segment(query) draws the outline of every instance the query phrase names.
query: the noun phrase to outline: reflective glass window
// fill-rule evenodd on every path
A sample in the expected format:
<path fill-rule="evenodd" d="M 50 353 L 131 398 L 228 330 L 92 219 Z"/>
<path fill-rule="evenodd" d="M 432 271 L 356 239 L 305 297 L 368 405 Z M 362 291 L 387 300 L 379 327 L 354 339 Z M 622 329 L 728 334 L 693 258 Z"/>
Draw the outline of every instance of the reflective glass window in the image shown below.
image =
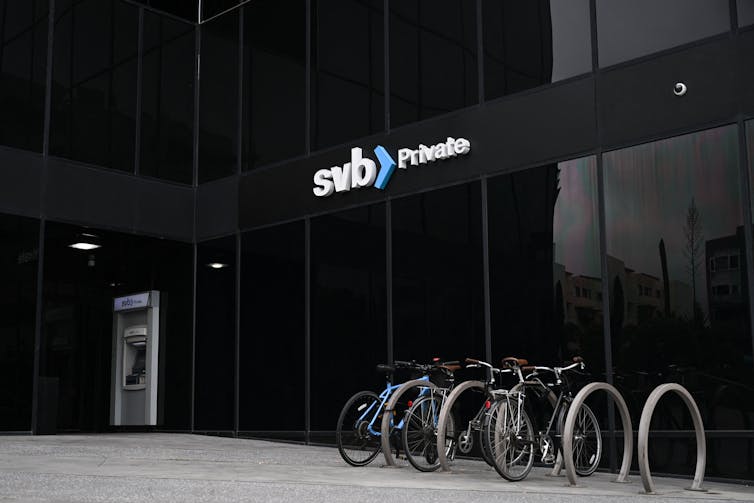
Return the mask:
<path fill-rule="evenodd" d="M 754 0 L 737 0 L 737 11 L 739 26 L 741 27 L 750 25 L 754 23 Z"/>
<path fill-rule="evenodd" d="M 745 248 L 741 199 L 737 127 L 728 126 L 605 153 L 604 157 L 606 222 L 612 350 L 617 383 L 623 390 L 632 413 L 637 418 L 647 396 L 657 384 L 678 381 L 690 390 L 702 412 L 706 429 L 747 429 L 754 412 L 749 405 L 754 402 L 752 387 L 752 345 L 748 305 L 748 289 L 745 263 L 736 257 L 743 257 Z M 666 409 L 656 415 L 678 424 L 658 429 L 690 429 L 691 425 L 680 401 L 670 401 Z M 670 464 L 665 470 L 676 471 Z"/>
<path fill-rule="evenodd" d="M 56 2 L 50 149 L 51 154 L 92 164 L 128 171 L 134 171 L 135 129 L 138 38 L 138 9 L 133 5 L 115 0 L 88 0 L 72 1 Z"/>
<path fill-rule="evenodd" d="M 203 0 L 201 5 L 202 9 L 202 21 L 206 20 L 218 15 L 244 2 L 241 0 Z"/>
<path fill-rule="evenodd" d="M 552 164 L 491 178 L 488 182 L 489 239 L 492 345 L 493 357 L 497 362 L 501 357 L 512 355 L 548 366 L 569 360 L 574 356 L 581 356 L 586 360 L 588 372 L 600 378 L 604 370 L 603 317 L 603 297 L 600 262 L 596 161 L 591 157 Z"/>
<path fill-rule="evenodd" d="M 33 219 L 4 215 L 0 215 L 0 271 L 4 280 L 0 283 L 0 379 L 7 385 L 0 387 L 0 431 L 31 431 L 32 390 L 36 310 L 37 276 L 39 253 L 39 222 Z"/>
<path fill-rule="evenodd" d="M 566 374 L 565 383 L 574 394 L 589 380 L 605 381 L 603 314 L 604 300 L 599 239 L 598 182 L 595 157 L 586 157 L 537 167 L 488 179 L 488 206 L 492 358 L 495 364 L 508 355 L 523 358 L 534 364 L 548 366 L 571 362 L 573 357 L 581 355 L 586 365 L 585 370 Z M 535 429 L 546 430 L 551 410 L 534 399 L 530 404 Z M 605 399 L 599 396 L 589 402 L 603 430 L 608 428 Z M 609 465 L 610 446 L 605 443 L 602 466 Z"/>
<path fill-rule="evenodd" d="M 304 440 L 305 418 L 305 335 L 306 331 L 305 310 L 305 234 L 304 223 L 300 221 L 292 223 L 244 233 L 242 237 L 241 290 L 240 374 L 239 429 L 256 435 L 300 440 Z M 315 363 L 313 367 L 318 372 L 334 363 L 330 360 Z M 284 413 L 278 413 L 284 401 Z"/>
<path fill-rule="evenodd" d="M 476 2 L 461 0 L 400 0 L 390 2 L 390 126 L 395 127 L 434 116 L 478 103 Z"/>
<path fill-rule="evenodd" d="M 450 361 L 468 357 L 484 359 L 485 349 L 484 343 L 481 188 L 479 183 L 471 183 L 392 200 L 393 258 L 393 339 L 395 359 L 426 362 L 435 356 Z"/>
<path fill-rule="evenodd" d="M 0 0 L 0 110 L 0 144 L 18 148 L 41 152 L 42 148 L 47 50 L 48 17 L 48 2 L 44 0 Z"/>
<path fill-rule="evenodd" d="M 233 174 L 238 168 L 239 114 L 239 63 L 238 59 L 239 45 L 239 10 L 218 17 L 201 25 L 201 74 L 199 122 L 199 183 Z"/>
<path fill-rule="evenodd" d="M 197 306 L 195 348 L 196 361 L 195 370 L 195 430 L 225 431 L 234 429 L 235 393 L 235 378 L 236 274 L 236 236 L 231 236 L 197 244 Z"/>
<path fill-rule="evenodd" d="M 302 0 L 257 0 L 244 6 L 243 120 L 242 161 L 244 171 L 304 154 L 305 149 L 306 95 L 306 2 Z"/>
<path fill-rule="evenodd" d="M 375 372 L 377 363 L 385 363 L 387 358 L 386 317 L 387 319 L 385 204 L 377 204 L 311 219 L 311 364 L 313 371 L 311 375 L 311 422 L 313 431 L 334 431 L 341 408 L 351 395 L 363 389 L 377 389 L 384 385 L 384 376 Z"/>
<path fill-rule="evenodd" d="M 197 21 L 198 7 L 199 0 L 134 0 L 140 3 L 157 10 L 163 11 L 183 18 L 192 21 Z"/>
<path fill-rule="evenodd" d="M 195 26 L 166 16 L 145 11 L 143 43 L 140 160 L 140 170 L 142 174 L 184 183 L 193 183 L 193 155 L 195 44 Z"/>
<path fill-rule="evenodd" d="M 39 422 L 58 431 L 103 431 L 109 428 L 110 418 L 113 341 L 113 298 L 151 290 L 160 291 L 160 325 L 157 421 L 160 429 L 189 429 L 191 424 L 193 264 L 193 248 L 190 244 L 57 223 L 47 221 L 45 239 L 42 344 L 40 356 L 40 405 Z M 69 245 L 83 241 L 100 246 L 92 250 L 73 249 Z"/>
<path fill-rule="evenodd" d="M 652 0 L 636 0 L 629 2 L 622 0 L 596 0 L 599 65 L 604 67 L 711 36 L 729 31 L 730 27 L 729 0 L 666 0 L 659 2 Z"/>
<path fill-rule="evenodd" d="M 592 67 L 590 17 L 589 0 L 546 0 L 532 1 L 510 0 L 483 0 L 484 93 L 486 99 L 499 97 L 548 83 L 590 72 Z"/>
<path fill-rule="evenodd" d="M 312 144 L 315 149 L 330 146 L 372 134 L 384 130 L 384 17 L 382 0 L 316 0 L 312 5 L 313 50 L 312 55 Z"/>

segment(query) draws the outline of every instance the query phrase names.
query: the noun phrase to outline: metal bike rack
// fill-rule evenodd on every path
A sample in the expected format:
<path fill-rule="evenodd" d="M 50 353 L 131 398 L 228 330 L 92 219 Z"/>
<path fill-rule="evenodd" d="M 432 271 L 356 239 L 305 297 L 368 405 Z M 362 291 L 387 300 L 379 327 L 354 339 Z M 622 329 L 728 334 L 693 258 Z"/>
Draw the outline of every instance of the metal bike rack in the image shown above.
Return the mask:
<path fill-rule="evenodd" d="M 454 388 L 445 400 L 440 412 L 437 431 L 437 451 L 440 464 L 441 470 L 446 471 L 450 471 L 450 465 L 447 458 L 444 442 L 448 419 L 451 414 L 451 409 L 460 394 L 469 389 L 485 389 L 485 385 L 482 381 L 474 380 L 464 382 Z M 440 439 L 443 439 L 442 446 Z"/>
<path fill-rule="evenodd" d="M 415 379 L 404 383 L 395 391 L 387 403 L 383 415 L 381 427 L 381 444 L 383 453 L 387 466 L 397 467 L 397 465 L 391 451 L 390 441 L 391 431 L 390 421 L 393 416 L 392 413 L 396 404 L 405 392 L 414 387 L 422 387 L 436 390 L 437 386 L 432 382 L 422 379 Z"/>
<path fill-rule="evenodd" d="M 614 400 L 618 407 L 622 422 L 624 434 L 624 450 L 622 463 L 619 475 L 614 482 L 627 482 L 628 473 L 631 464 L 633 451 L 633 433 L 631 421 L 628 409 L 624 399 L 615 387 L 605 382 L 597 382 L 588 384 L 579 391 L 570 406 L 566 417 L 563 434 L 563 460 L 570 486 L 577 486 L 577 476 L 573 459 L 573 433 L 578 411 L 585 402 L 586 398 L 594 392 L 600 390 L 607 392 Z"/>
<path fill-rule="evenodd" d="M 441 410 L 438 423 L 437 436 L 437 449 L 440 466 L 443 471 L 452 471 L 444 448 L 440 443 L 440 439 L 444 439 L 446 431 L 448 418 L 451 414 L 452 407 L 460 395 L 465 391 L 469 389 L 478 389 L 483 390 L 487 387 L 483 381 L 467 381 L 462 383 L 453 389 L 446 399 Z M 563 461 L 559 453 L 552 475 L 558 475 Z M 556 407 L 557 399 L 553 392 L 550 390 L 547 396 L 551 406 Z M 524 383 L 518 383 L 508 392 L 518 392 L 524 389 Z"/>
<path fill-rule="evenodd" d="M 657 386 L 648 397 L 641 415 L 638 437 L 638 462 L 643 486 L 647 494 L 656 494 L 654 485 L 649 465 L 648 452 L 648 439 L 651 420 L 657 404 L 662 396 L 671 391 L 677 393 L 682 399 L 691 414 L 696 436 L 697 450 L 697 457 L 696 468 L 693 483 L 687 490 L 698 491 L 706 491 L 701 488 L 704 476 L 706 463 L 706 445 L 705 434 L 702 419 L 698 408 L 693 398 L 686 388 L 676 383 L 668 383 Z"/>

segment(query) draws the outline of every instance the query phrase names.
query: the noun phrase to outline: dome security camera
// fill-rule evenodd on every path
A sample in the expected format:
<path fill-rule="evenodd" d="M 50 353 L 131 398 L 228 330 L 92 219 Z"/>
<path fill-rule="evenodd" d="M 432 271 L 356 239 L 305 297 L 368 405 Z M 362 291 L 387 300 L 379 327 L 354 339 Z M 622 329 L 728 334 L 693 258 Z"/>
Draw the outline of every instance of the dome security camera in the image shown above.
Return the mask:
<path fill-rule="evenodd" d="M 685 84 L 681 82 L 677 82 L 674 86 L 674 87 L 673 91 L 676 96 L 682 96 L 686 94 L 688 89 L 686 85 L 687 84 Z"/>

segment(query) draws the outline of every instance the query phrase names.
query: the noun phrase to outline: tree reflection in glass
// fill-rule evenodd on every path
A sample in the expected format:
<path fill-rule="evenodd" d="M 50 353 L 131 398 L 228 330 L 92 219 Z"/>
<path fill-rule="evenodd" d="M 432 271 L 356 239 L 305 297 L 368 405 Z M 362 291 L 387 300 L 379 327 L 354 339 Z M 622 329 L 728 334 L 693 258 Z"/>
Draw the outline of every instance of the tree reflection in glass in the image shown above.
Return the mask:
<path fill-rule="evenodd" d="M 624 393 L 637 420 L 647 395 L 657 384 L 677 381 L 689 389 L 700 406 L 706 429 L 749 429 L 754 418 L 754 387 L 752 383 L 752 348 L 749 324 L 743 225 L 738 166 L 737 131 L 735 126 L 727 126 L 606 153 L 604 160 L 606 220 L 613 362 L 616 370 L 616 382 Z M 669 400 L 657 429 L 691 429 L 689 417 L 678 401 Z M 686 459 L 667 459 L 668 463 L 687 463 Z M 695 457 L 692 446 L 689 456 Z"/>

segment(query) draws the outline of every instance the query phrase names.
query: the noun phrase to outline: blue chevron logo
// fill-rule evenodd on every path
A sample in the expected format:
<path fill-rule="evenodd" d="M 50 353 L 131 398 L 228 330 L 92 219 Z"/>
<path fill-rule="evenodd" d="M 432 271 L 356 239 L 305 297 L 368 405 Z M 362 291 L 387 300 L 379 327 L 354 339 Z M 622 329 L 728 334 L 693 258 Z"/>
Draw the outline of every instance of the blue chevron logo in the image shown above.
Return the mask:
<path fill-rule="evenodd" d="M 384 190 L 392 175 L 396 167 L 396 161 L 392 158 L 384 147 L 380 145 L 375 148 L 374 151 L 380 163 L 381 167 L 376 179 L 374 186 L 380 190 Z"/>

